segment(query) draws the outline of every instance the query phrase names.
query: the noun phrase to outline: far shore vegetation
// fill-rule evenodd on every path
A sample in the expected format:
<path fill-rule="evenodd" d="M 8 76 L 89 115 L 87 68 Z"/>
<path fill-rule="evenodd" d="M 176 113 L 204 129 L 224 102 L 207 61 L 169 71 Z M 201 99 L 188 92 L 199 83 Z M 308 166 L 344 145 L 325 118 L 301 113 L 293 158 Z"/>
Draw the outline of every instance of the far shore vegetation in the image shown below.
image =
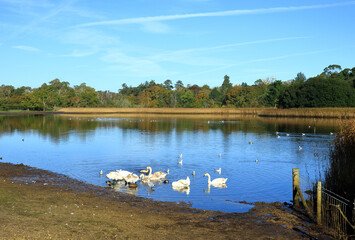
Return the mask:
<path fill-rule="evenodd" d="M 308 78 L 301 72 L 292 80 L 285 81 L 274 79 L 257 79 L 252 86 L 244 82 L 233 85 L 229 76 L 225 75 L 221 85 L 213 88 L 207 85 L 199 86 L 195 84 L 185 86 L 180 79 L 174 84 L 169 78 L 161 84 L 151 80 L 134 87 L 124 83 L 117 92 L 105 91 L 97 91 L 84 83 L 71 87 L 69 82 L 65 82 L 55 79 L 37 88 L 33 88 L 26 86 L 16 88 L 10 85 L 0 85 L 0 111 L 56 111 L 60 109 L 65 109 L 86 108 L 87 113 L 89 108 L 117 108 L 121 108 L 129 112 L 127 109 L 134 108 L 136 112 L 148 111 L 136 109 L 152 109 L 163 108 L 157 112 L 169 113 L 170 109 L 179 109 L 180 113 L 201 113 L 205 110 L 209 113 L 227 112 L 231 113 L 250 114 L 265 116 L 276 116 L 313 117 L 316 113 L 315 117 L 354 117 L 355 97 L 355 67 L 342 69 L 340 65 L 330 65 L 321 73 L 314 77 Z M 94 112 L 103 112 L 98 109 Z"/>

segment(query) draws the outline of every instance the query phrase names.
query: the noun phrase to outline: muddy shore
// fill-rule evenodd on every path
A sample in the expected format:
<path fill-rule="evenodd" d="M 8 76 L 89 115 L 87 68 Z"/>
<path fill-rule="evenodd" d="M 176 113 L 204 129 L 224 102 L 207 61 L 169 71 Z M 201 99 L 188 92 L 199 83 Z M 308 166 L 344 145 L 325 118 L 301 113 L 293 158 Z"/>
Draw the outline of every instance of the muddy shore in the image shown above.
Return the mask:
<path fill-rule="evenodd" d="M 229 213 L 194 209 L 183 203 L 162 202 L 115 192 L 111 188 L 95 186 L 81 182 L 63 175 L 30 167 L 20 164 L 0 163 L 0 239 L 215 239 L 334 239 L 326 234 L 313 222 L 308 219 L 302 212 L 293 210 L 288 204 L 274 203 L 255 203 L 255 207 L 245 213 Z"/>

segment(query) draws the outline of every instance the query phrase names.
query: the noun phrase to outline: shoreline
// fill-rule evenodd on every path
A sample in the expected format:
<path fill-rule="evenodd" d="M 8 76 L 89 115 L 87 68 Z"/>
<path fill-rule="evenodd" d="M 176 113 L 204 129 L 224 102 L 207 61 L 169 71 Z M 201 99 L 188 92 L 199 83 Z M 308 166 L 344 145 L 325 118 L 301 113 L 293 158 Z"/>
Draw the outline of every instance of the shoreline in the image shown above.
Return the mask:
<path fill-rule="evenodd" d="M 3 231 L 0 232 L 0 239 L 6 238 L 35 238 L 48 239 L 52 238 L 101 239 L 120 239 L 124 238 L 153 239 L 213 239 L 289 239 L 314 237 L 324 239 L 334 239 L 321 231 L 316 224 L 304 216 L 303 212 L 297 211 L 284 204 L 278 203 L 256 203 L 252 209 L 244 213 L 232 213 L 195 209 L 185 203 L 163 202 L 116 192 L 107 187 L 101 187 L 84 183 L 66 176 L 20 164 L 0 163 L 0 207 L 2 226 Z"/>
<path fill-rule="evenodd" d="M 327 118 L 348 119 L 355 118 L 355 108 L 309 108 L 287 109 L 263 108 L 121 108 L 100 107 L 96 108 L 60 108 L 50 112 L 29 111 L 9 112 L 0 112 L 0 115 L 40 115 L 61 114 L 65 115 L 74 114 L 82 115 L 80 114 L 100 114 L 104 115 L 115 114 L 140 114 L 147 115 L 145 114 L 156 115 L 200 115 L 229 116 L 251 116 L 263 118 L 275 117 L 280 118 Z"/>

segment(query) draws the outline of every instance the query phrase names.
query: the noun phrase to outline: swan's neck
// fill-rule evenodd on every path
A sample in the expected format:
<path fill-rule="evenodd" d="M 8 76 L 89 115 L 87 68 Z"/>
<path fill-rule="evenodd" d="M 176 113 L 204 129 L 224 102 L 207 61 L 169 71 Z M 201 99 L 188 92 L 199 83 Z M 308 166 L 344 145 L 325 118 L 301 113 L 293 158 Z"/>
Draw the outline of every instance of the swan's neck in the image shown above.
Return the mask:
<path fill-rule="evenodd" d="M 146 168 L 149 170 L 149 174 L 147 175 L 151 175 L 152 171 L 152 168 L 150 167 Z"/>
<path fill-rule="evenodd" d="M 212 183 L 211 182 L 211 178 L 209 174 L 207 174 L 208 180 L 208 184 Z"/>

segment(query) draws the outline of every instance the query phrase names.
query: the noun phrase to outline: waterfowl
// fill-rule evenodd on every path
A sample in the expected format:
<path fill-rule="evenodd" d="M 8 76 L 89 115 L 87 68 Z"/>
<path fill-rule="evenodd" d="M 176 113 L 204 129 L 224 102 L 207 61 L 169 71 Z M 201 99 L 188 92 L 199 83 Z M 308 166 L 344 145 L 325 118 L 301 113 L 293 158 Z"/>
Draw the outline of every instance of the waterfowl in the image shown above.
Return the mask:
<path fill-rule="evenodd" d="M 229 178 L 217 178 L 211 181 L 211 178 L 209 174 L 207 173 L 206 173 L 203 175 L 208 177 L 208 184 L 211 185 L 216 186 L 225 184 L 228 179 Z"/>
<path fill-rule="evenodd" d="M 287 132 L 286 136 L 290 136 L 289 132 L 288 134 Z"/>
<path fill-rule="evenodd" d="M 106 183 L 109 187 L 113 187 L 111 186 L 113 185 L 111 181 L 106 181 Z"/>
<path fill-rule="evenodd" d="M 115 171 L 119 173 L 119 174 L 124 176 L 133 173 L 125 170 L 119 169 L 121 170 L 117 170 Z"/>
<path fill-rule="evenodd" d="M 128 183 L 136 183 L 139 179 L 139 177 L 135 174 L 132 173 L 124 177 L 124 180 Z"/>
<path fill-rule="evenodd" d="M 195 171 L 194 172 L 193 170 L 192 175 L 195 176 Z"/>
<path fill-rule="evenodd" d="M 100 176 L 104 175 L 103 174 L 103 170 L 100 170 Z"/>
<path fill-rule="evenodd" d="M 179 158 L 182 158 L 182 152 L 179 156 Z"/>
<path fill-rule="evenodd" d="M 221 152 L 219 155 L 219 158 L 221 158 Z"/>
<path fill-rule="evenodd" d="M 277 135 L 277 138 L 280 138 L 280 135 Z"/>
<path fill-rule="evenodd" d="M 131 188 L 136 188 L 139 186 L 135 183 L 128 183 L 128 187 Z"/>
<path fill-rule="evenodd" d="M 149 179 L 149 176 L 142 174 L 139 176 L 139 179 L 144 183 L 148 183 Z"/>
<path fill-rule="evenodd" d="M 190 185 L 190 180 L 188 176 L 186 179 L 183 179 L 173 182 L 172 185 L 173 188 L 188 188 Z"/>
<path fill-rule="evenodd" d="M 154 172 L 156 173 L 152 174 L 152 168 L 148 166 L 147 168 L 149 171 L 148 175 L 149 179 L 153 180 L 155 179 L 159 180 L 165 178 L 167 174 L 167 173 L 162 171 Z"/>
<path fill-rule="evenodd" d="M 253 144 L 254 143 L 250 141 L 249 144 Z"/>
<path fill-rule="evenodd" d="M 168 168 L 166 172 L 168 174 L 170 174 L 170 170 Z"/>
<path fill-rule="evenodd" d="M 330 135 L 333 135 L 335 133 L 331 132 L 330 131 Z"/>
<path fill-rule="evenodd" d="M 115 180 L 122 180 L 120 175 L 118 174 L 120 173 L 115 172 L 111 172 L 106 175 L 106 176 L 108 179 Z"/>
<path fill-rule="evenodd" d="M 118 170 L 111 172 L 106 175 L 106 177 L 112 180 L 124 180 L 124 178 L 128 175 L 133 173 L 123 170 L 119 169 L 121 170 Z"/>
<path fill-rule="evenodd" d="M 178 164 L 182 165 L 183 161 L 182 158 L 179 162 L 178 160 Z"/>
<path fill-rule="evenodd" d="M 305 136 L 307 134 L 303 133 L 302 132 L 302 136 Z"/>
<path fill-rule="evenodd" d="M 217 172 L 220 174 L 221 174 L 221 168 L 217 169 L 214 171 Z"/>
<path fill-rule="evenodd" d="M 169 180 L 164 180 L 163 182 L 164 184 L 168 184 L 169 182 Z"/>
<path fill-rule="evenodd" d="M 258 159 L 256 159 L 255 162 L 258 163 Z"/>
<path fill-rule="evenodd" d="M 302 150 L 302 147 L 301 146 L 297 147 L 300 149 L 298 150 Z"/>
<path fill-rule="evenodd" d="M 146 174 L 150 171 L 147 169 L 148 168 L 139 170 L 140 173 L 145 173 Z"/>

